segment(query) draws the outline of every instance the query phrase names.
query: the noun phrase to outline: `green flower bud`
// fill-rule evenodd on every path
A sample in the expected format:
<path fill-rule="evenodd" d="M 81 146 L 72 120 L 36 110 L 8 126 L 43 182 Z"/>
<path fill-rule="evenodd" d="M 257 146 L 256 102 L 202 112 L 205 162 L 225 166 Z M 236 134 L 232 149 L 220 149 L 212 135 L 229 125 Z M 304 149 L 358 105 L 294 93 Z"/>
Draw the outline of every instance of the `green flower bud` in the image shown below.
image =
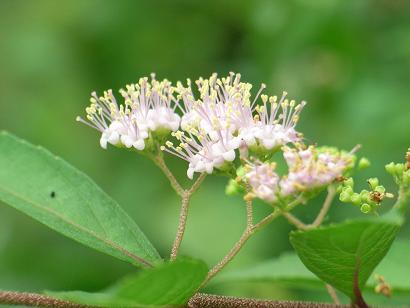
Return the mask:
<path fill-rule="evenodd" d="M 385 186 L 376 186 L 374 189 L 374 191 L 379 193 L 384 194 L 386 190 L 384 187 Z"/>
<path fill-rule="evenodd" d="M 353 195 L 354 192 L 352 187 L 351 186 L 347 186 L 342 189 L 342 193 L 348 194 L 349 196 Z"/>
<path fill-rule="evenodd" d="M 369 181 L 368 182 L 372 190 L 376 190 L 374 189 L 379 185 L 379 181 L 378 178 L 371 178 L 367 180 Z"/>
<path fill-rule="evenodd" d="M 369 204 L 365 203 L 361 206 L 361 208 L 360 209 L 362 213 L 366 214 L 370 212 L 372 209 L 372 208 Z"/>
<path fill-rule="evenodd" d="M 237 176 L 241 177 L 245 176 L 246 172 L 246 169 L 242 166 L 240 166 L 236 171 Z"/>
<path fill-rule="evenodd" d="M 354 181 L 352 177 L 349 178 L 344 181 L 344 185 L 352 188 L 354 187 Z"/>
<path fill-rule="evenodd" d="M 361 201 L 362 203 L 366 203 L 371 202 L 371 199 L 370 192 L 366 190 L 362 190 L 360 194 Z"/>
<path fill-rule="evenodd" d="M 238 184 L 236 180 L 230 179 L 225 189 L 225 193 L 230 196 L 236 195 L 242 192 L 243 192 L 243 187 Z"/>
<path fill-rule="evenodd" d="M 338 185 L 336 189 L 337 194 L 340 194 L 342 192 L 343 188 L 343 186 L 342 185 Z"/>
<path fill-rule="evenodd" d="M 401 175 L 405 170 L 406 169 L 404 164 L 402 163 L 398 163 L 400 164 L 396 164 L 395 167 L 395 173 L 399 175 Z"/>
<path fill-rule="evenodd" d="M 340 201 L 346 203 L 350 203 L 352 201 L 351 198 L 351 194 L 347 193 L 343 191 L 340 195 L 339 198 Z"/>
<path fill-rule="evenodd" d="M 367 158 L 363 157 L 359 160 L 358 167 L 361 170 L 368 168 L 371 164 L 369 160 Z"/>
<path fill-rule="evenodd" d="M 354 193 L 351 197 L 351 203 L 353 203 L 355 205 L 360 205 L 362 202 L 360 194 L 356 193 Z"/>
<path fill-rule="evenodd" d="M 395 164 L 392 162 L 388 164 L 385 167 L 386 171 L 390 174 L 393 175 L 395 172 Z"/>

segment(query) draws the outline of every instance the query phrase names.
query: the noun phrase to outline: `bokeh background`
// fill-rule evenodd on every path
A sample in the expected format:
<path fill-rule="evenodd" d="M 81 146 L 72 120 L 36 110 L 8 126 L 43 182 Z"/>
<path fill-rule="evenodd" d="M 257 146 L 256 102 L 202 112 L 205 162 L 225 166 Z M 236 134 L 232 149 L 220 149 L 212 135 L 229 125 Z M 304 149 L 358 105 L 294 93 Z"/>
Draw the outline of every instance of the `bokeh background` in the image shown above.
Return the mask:
<path fill-rule="evenodd" d="M 385 163 L 401 159 L 410 142 L 410 2 L 405 0 L 341 1 L 336 0 L 242 1 L 213 0 L 201 1 L 184 0 L 118 1 L 88 0 L 57 1 L 49 0 L 0 0 L 0 127 L 34 143 L 43 145 L 92 177 L 102 188 L 116 199 L 137 222 L 164 256 L 168 254 L 175 233 L 179 208 L 177 198 L 160 172 L 144 157 L 111 147 L 106 151 L 100 149 L 96 132 L 75 122 L 75 117 L 83 112 L 92 90 L 117 89 L 154 71 L 158 77 L 177 81 L 217 73 L 240 72 L 244 79 L 258 85 L 264 81 L 268 87 L 267 92 L 274 94 L 286 90 L 297 100 L 305 99 L 309 103 L 303 112 L 299 127 L 310 141 L 350 149 L 358 143 L 363 145 L 361 153 L 372 160 L 372 167 L 358 177 L 363 181 L 371 175 L 378 175 L 390 189 L 394 187 L 382 168 Z M 84 247 L 52 231 L 5 205 L 0 203 L 0 289 L 41 291 L 45 289 L 60 290 L 76 289 L 92 291 L 101 289 L 125 274 L 135 270 L 131 266 Z M 200 258 L 212 265 L 224 255 L 240 235 L 245 224 L 244 207 L 239 197 L 224 196 L 225 178 L 210 177 L 195 197 L 182 250 L 183 254 Z M 278 220 L 252 239 L 227 270 L 249 266 L 291 250 L 287 235 L 291 227 L 283 220 Z M 237 284 L 209 287 L 208 292 L 278 299 L 329 299 L 325 294 L 286 288 L 278 284 Z M 330 214 L 332 221 L 362 215 L 356 207 L 336 203 Z M 172 158 L 168 158 L 173 170 L 187 184 L 184 173 L 186 165 Z M 317 205 L 311 204 L 297 213 L 307 221 L 315 216 Z M 267 210 L 265 205 L 257 204 L 258 216 Z M 410 237 L 410 228 L 404 227 L 401 237 Z"/>

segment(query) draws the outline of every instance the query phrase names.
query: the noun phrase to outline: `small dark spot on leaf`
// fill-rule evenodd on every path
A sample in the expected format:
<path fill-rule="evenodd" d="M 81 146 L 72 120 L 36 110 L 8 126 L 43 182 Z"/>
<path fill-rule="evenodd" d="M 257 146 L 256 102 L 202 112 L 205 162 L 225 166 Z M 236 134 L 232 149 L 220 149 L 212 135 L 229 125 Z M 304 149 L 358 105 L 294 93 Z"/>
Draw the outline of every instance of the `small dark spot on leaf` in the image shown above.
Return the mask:
<path fill-rule="evenodd" d="M 50 194 L 51 199 L 52 198 L 55 198 L 56 194 L 53 190 Z"/>

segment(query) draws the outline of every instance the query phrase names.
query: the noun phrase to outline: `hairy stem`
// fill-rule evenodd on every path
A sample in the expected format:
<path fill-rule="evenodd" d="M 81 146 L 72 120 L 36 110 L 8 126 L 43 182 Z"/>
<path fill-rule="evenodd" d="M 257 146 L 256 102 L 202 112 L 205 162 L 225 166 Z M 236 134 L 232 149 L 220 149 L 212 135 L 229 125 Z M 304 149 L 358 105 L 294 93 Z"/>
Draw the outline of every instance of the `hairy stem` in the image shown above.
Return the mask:
<path fill-rule="evenodd" d="M 190 198 L 189 194 L 185 193 L 182 198 L 180 213 L 178 226 L 176 235 L 171 252 L 170 259 L 172 261 L 176 259 L 185 231 L 188 213 L 189 207 L 189 202 Z"/>
<path fill-rule="evenodd" d="M 264 308 L 284 308 L 288 307 L 311 308 L 349 308 L 349 305 L 318 303 L 304 302 L 282 301 L 258 300 L 246 298 L 241 298 L 198 293 L 191 298 L 188 304 L 188 308 L 241 308 L 245 307 Z"/>
<path fill-rule="evenodd" d="M 196 192 L 202 183 L 206 176 L 205 172 L 201 174 L 194 183 L 189 189 L 184 189 L 175 177 L 165 162 L 162 155 L 158 153 L 158 155 L 151 157 L 155 164 L 162 170 L 164 174 L 168 179 L 172 187 L 175 191 L 181 198 L 181 206 L 178 225 L 176 236 L 172 247 L 170 256 L 170 260 L 174 260 L 177 258 L 178 252 L 182 242 L 185 231 L 189 208 L 189 204 L 191 196 Z"/>
<path fill-rule="evenodd" d="M 317 227 L 321 225 L 328 212 L 330 208 L 334 198 L 336 194 L 336 189 L 333 185 L 329 185 L 331 186 L 328 186 L 328 193 L 321 209 L 319 213 L 314 221 L 311 225 L 313 227 Z"/>
<path fill-rule="evenodd" d="M 253 226 L 253 204 L 251 200 L 246 200 L 246 210 L 247 222 L 247 226 Z"/>
<path fill-rule="evenodd" d="M 223 296 L 198 293 L 189 300 L 187 307 L 190 308 L 239 308 L 244 307 L 267 308 L 283 308 L 288 307 L 311 308 L 347 308 L 350 307 L 346 305 L 334 304 L 315 303 L 303 302 L 281 301 L 257 300 L 253 299 Z M 30 307 L 59 308 L 96 308 L 98 307 L 78 304 L 53 298 L 45 295 L 30 293 L 6 291 L 0 291 L 0 304 L 9 305 L 22 305 Z"/>
<path fill-rule="evenodd" d="M 218 273 L 235 257 L 253 233 L 251 228 L 246 228 L 245 230 L 238 241 L 237 241 L 233 247 L 224 258 L 213 267 L 209 272 L 203 284 L 203 286 Z"/>
<path fill-rule="evenodd" d="M 49 308 L 47 307 L 60 308 L 91 308 L 92 306 L 83 305 L 77 304 L 62 300 L 57 299 L 44 295 L 39 294 L 22 292 L 4 291 L 0 291 L 0 304 L 15 305 L 21 305 L 33 307 L 42 307 Z"/>
<path fill-rule="evenodd" d="M 288 212 L 284 212 L 283 215 L 289 222 L 290 223 L 296 227 L 297 229 L 304 230 L 308 229 L 308 225 L 304 223 L 296 217 L 290 213 Z"/>
<path fill-rule="evenodd" d="M 197 179 L 194 183 L 189 189 L 188 191 L 190 195 L 191 195 L 196 192 L 206 177 L 208 175 L 205 173 L 201 173 Z"/>
<path fill-rule="evenodd" d="M 237 255 L 244 245 L 249 239 L 250 237 L 269 223 L 281 214 L 280 210 L 276 210 L 256 224 L 251 223 L 253 220 L 253 214 L 251 217 L 249 209 L 250 207 L 247 202 L 247 225 L 239 240 L 235 244 L 225 257 L 212 268 L 209 272 L 205 280 L 202 285 L 202 287 L 206 285 L 209 281 L 211 279 L 217 274 Z M 250 220 L 249 215 L 251 218 Z"/>
<path fill-rule="evenodd" d="M 181 206 L 179 219 L 177 231 L 171 251 L 170 260 L 172 261 L 176 259 L 178 254 L 179 249 L 181 245 L 185 232 L 188 214 L 190 201 L 191 196 L 195 193 L 202 183 L 206 176 L 206 174 L 202 173 L 193 184 L 190 189 L 183 191 L 181 202 Z"/>

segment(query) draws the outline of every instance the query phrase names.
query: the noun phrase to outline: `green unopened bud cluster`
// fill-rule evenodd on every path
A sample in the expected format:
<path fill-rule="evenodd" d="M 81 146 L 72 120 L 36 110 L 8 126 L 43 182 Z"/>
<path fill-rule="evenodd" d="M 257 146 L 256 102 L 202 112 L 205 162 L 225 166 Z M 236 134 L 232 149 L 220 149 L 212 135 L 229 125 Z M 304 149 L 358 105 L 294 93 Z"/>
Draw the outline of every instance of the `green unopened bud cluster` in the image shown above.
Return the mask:
<path fill-rule="evenodd" d="M 338 189 L 340 194 L 339 198 L 341 202 L 347 203 L 351 203 L 355 205 L 360 207 L 361 212 L 366 213 L 375 213 L 380 206 L 381 202 L 386 198 L 391 198 L 394 196 L 390 193 L 386 193 L 386 189 L 381 185 L 379 184 L 379 180 L 376 178 L 370 178 L 368 182 L 370 190 L 365 189 L 358 193 L 354 191 L 354 182 L 352 178 L 347 178 Z"/>
<path fill-rule="evenodd" d="M 410 185 L 410 170 L 406 164 L 402 163 L 395 163 L 391 162 L 391 163 L 385 166 L 386 171 L 393 176 L 397 183 L 397 184 L 402 186 L 409 187 Z"/>

